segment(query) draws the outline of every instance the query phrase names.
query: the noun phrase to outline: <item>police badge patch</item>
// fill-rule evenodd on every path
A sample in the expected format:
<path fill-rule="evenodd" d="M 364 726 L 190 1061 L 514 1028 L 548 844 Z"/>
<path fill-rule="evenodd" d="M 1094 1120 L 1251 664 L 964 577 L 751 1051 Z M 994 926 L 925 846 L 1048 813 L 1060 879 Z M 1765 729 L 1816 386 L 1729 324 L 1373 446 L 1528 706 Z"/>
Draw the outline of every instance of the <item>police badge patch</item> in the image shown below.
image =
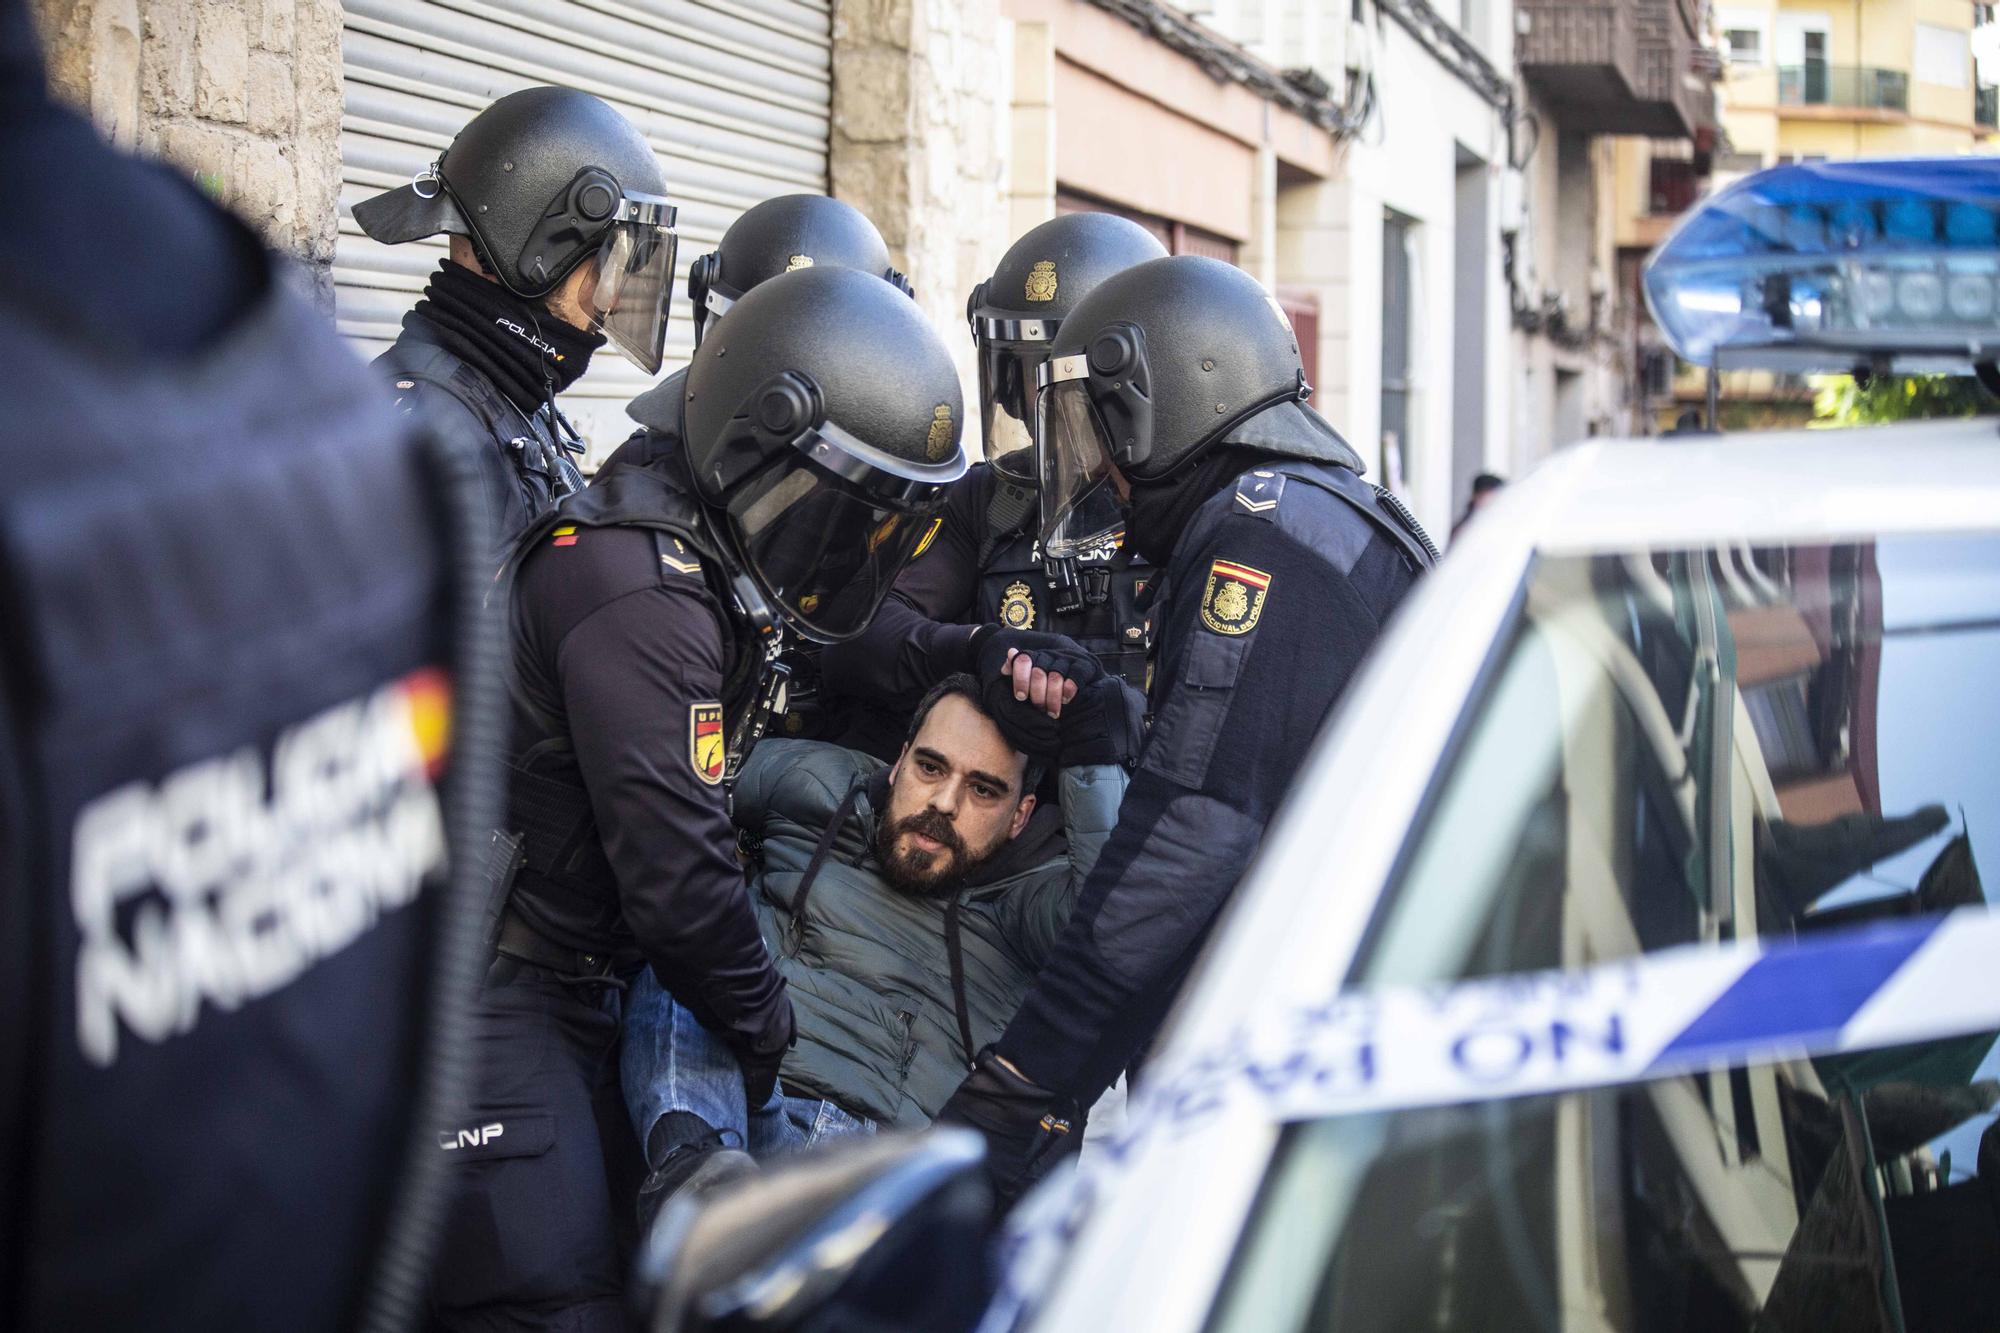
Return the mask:
<path fill-rule="evenodd" d="M 726 759 L 726 747 L 723 731 L 723 709 L 719 703 L 697 703 L 690 706 L 689 728 L 690 758 L 692 768 L 698 778 L 707 785 L 719 785 L 724 775 Z"/>
<path fill-rule="evenodd" d="M 1033 627 L 1035 619 L 1035 605 L 1030 587 L 1025 582 L 1015 581 L 1004 589 L 1000 609 L 1000 619 L 1010 629 L 1025 630 Z"/>
<path fill-rule="evenodd" d="M 1200 609 L 1201 620 L 1208 629 L 1223 635 L 1240 636 L 1253 631 L 1259 621 L 1271 581 L 1271 574 L 1227 560 L 1218 559 L 1213 562 L 1208 576 Z"/>
<path fill-rule="evenodd" d="M 1057 294 L 1059 281 L 1055 263 L 1051 259 L 1034 262 L 1026 279 L 1024 294 L 1027 301 L 1038 303 L 1052 301 Z"/>

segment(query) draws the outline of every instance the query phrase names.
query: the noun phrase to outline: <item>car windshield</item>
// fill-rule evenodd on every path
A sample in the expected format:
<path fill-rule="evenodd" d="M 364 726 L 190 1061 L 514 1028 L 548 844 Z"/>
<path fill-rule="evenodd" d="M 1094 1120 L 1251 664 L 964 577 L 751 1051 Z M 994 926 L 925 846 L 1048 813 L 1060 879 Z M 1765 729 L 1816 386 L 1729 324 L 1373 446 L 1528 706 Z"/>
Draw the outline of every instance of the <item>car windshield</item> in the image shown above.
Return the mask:
<path fill-rule="evenodd" d="M 2000 537 L 1987 535 L 1549 557 L 1538 561 L 1355 962 L 1349 986 L 1421 985 L 1602 962 L 1692 943 L 1791 939 L 1836 927 L 1987 906 L 1979 865 L 2000 825 Z M 1887 1330 L 2000 1326 L 2000 1129 L 1993 1126 L 2000 1064 L 1988 1033 L 1883 1050 L 1714 1066 L 1698 1074 L 1599 1090 L 1307 1122 L 1286 1130 L 1210 1324 L 1218 1330 Z"/>

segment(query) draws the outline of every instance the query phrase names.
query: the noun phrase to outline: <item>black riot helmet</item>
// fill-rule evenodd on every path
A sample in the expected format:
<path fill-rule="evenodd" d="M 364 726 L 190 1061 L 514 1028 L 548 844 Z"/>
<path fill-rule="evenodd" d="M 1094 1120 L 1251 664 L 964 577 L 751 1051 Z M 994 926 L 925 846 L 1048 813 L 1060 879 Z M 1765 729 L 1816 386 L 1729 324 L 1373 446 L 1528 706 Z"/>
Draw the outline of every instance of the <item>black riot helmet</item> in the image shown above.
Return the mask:
<path fill-rule="evenodd" d="M 545 298 L 586 259 L 598 262 L 596 287 L 585 296 L 598 328 L 633 362 L 652 375 L 661 365 L 674 274 L 676 209 L 668 202 L 658 162 L 643 136 L 621 114 L 597 97 L 566 87 L 533 87 L 502 96 L 464 126 L 441 157 L 407 185 L 354 205 L 354 220 L 375 240 L 392 245 L 443 233 L 467 236 L 492 275 L 513 294 L 532 301 Z"/>
<path fill-rule="evenodd" d="M 1135 484 L 1164 481 L 1179 474 L 1218 444 L 1240 445 L 1279 455 L 1353 465 L 1358 461 L 1344 439 L 1310 407 L 1296 335 L 1277 301 L 1248 273 L 1222 261 L 1186 254 L 1145 263 L 1106 280 L 1064 322 L 1039 377 L 1042 541 L 1056 557 L 1103 542 L 1107 523 L 1117 522 L 1117 507 L 1098 502 L 1108 491 L 1108 463 Z"/>
<path fill-rule="evenodd" d="M 964 475 L 961 395 L 952 358 L 915 304 L 877 276 L 846 268 L 813 266 L 759 284 L 714 323 L 686 372 L 681 433 L 696 489 L 763 601 L 808 638 L 829 643 L 861 633 L 925 532 L 950 483 Z"/>
<path fill-rule="evenodd" d="M 710 318 L 724 313 L 748 290 L 781 273 L 816 266 L 840 266 L 881 276 L 907 295 L 914 294 L 909 280 L 891 266 L 887 247 L 874 223 L 850 205 L 825 195 L 795 194 L 767 199 L 744 212 L 725 232 L 716 250 L 695 260 L 689 271 L 688 292 L 692 305 L 697 347 Z"/>
<path fill-rule="evenodd" d="M 983 439 L 987 461 L 1004 476 L 1028 486 L 1034 483 L 1033 436 L 1036 375 L 1059 328 L 1079 303 L 1105 279 L 1127 268 L 1167 255 L 1154 235 L 1130 220 L 1107 213 L 1087 212 L 1060 216 L 1031 228 L 1010 247 L 989 278 L 973 289 L 966 312 L 979 359 Z"/>

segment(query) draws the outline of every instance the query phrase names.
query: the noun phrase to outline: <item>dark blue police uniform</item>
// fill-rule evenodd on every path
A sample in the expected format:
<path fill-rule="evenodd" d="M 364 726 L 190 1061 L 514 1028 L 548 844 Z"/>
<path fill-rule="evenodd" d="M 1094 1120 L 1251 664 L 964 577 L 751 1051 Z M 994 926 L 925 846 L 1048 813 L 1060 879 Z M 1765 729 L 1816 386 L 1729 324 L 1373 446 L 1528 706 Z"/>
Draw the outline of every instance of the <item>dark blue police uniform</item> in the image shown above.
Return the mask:
<path fill-rule="evenodd" d="M 1431 560 L 1419 541 L 1354 471 L 1332 464 L 1284 460 L 1258 464 L 1199 505 L 1175 545 L 1151 606 L 1152 725 L 1118 821 L 1055 951 L 996 1048 L 1042 1085 L 1086 1109 L 1145 1048 L 1332 708 L 1397 604 Z"/>
<path fill-rule="evenodd" d="M 483 1079 L 438 1150 L 455 1175 L 458 1191 L 433 1287 L 438 1318 L 453 1329 L 623 1330 L 636 1198 L 645 1163 L 622 1099 L 617 1062 L 624 986 L 641 966 L 651 966 L 667 991 L 738 1052 L 740 1063 L 775 1065 L 792 1037 L 791 1005 L 757 928 L 725 803 L 728 723 L 746 708 L 762 646 L 737 634 L 720 556 L 697 518 L 681 456 L 669 450 L 649 467 L 618 466 L 532 525 L 515 545 L 511 614 L 515 723 L 507 828 L 525 836 L 525 860 L 497 924 L 497 956 L 480 992 L 476 1026 Z"/>
<path fill-rule="evenodd" d="M 445 888 L 444 866 L 472 864 L 497 812 L 499 754 L 471 763 L 480 725 L 493 745 L 500 676 L 462 651 L 485 583 L 472 554 L 488 545 L 471 469 L 410 432 L 321 313 L 294 295 L 255 237 L 179 176 L 111 152 L 81 120 L 44 99 L 21 6 L 0 0 L 0 168 L 31 181 L 0 241 L 0 629 L 0 1327 L 35 1330 L 401 1327 L 415 1310 L 437 1211 L 431 1103 L 457 1091 L 447 1049 L 463 1032 L 437 1020 L 434 1003 L 460 1010 L 477 963 L 476 903 Z"/>

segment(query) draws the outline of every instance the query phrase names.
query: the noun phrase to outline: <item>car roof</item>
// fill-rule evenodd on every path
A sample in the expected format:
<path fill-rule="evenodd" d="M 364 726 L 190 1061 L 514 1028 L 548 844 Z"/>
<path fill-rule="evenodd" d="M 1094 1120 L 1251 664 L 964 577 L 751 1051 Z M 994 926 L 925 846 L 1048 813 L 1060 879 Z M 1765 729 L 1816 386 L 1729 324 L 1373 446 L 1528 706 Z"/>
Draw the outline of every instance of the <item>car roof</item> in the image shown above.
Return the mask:
<path fill-rule="evenodd" d="M 1530 479 L 1544 494 L 1524 538 L 1543 553 L 1575 553 L 1679 542 L 1837 540 L 1893 533 L 1986 528 L 2000 510 L 2000 419 L 1987 417 L 1838 429 L 1593 441 L 1553 455 Z"/>

